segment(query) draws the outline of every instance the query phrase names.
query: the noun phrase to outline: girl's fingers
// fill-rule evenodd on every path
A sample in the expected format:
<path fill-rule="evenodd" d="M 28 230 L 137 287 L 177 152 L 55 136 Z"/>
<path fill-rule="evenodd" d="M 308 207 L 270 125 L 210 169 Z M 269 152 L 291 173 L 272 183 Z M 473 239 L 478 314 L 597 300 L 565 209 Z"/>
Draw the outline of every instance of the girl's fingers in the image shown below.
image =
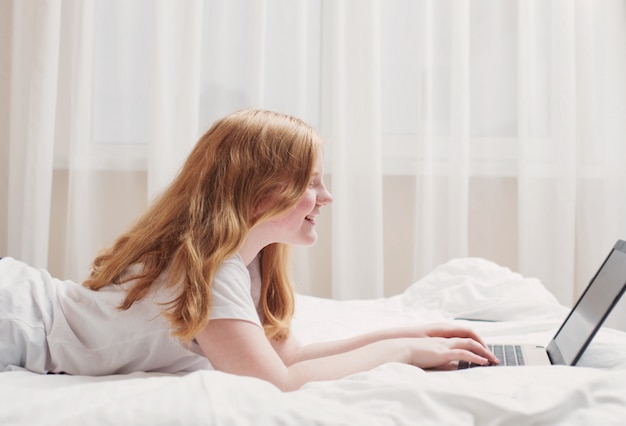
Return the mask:
<path fill-rule="evenodd" d="M 479 342 L 472 338 L 454 338 L 450 339 L 451 349 L 461 351 L 466 354 L 464 355 L 471 354 L 472 358 L 477 357 L 481 362 L 471 361 L 476 363 L 483 364 L 490 362 L 496 364 L 500 362 L 495 355 L 481 342 Z M 459 359 L 467 361 L 466 359 L 459 358 Z"/>
<path fill-rule="evenodd" d="M 442 324 L 441 327 L 436 327 L 432 329 L 428 335 L 432 337 L 459 338 L 468 338 L 476 341 L 481 344 L 485 349 L 487 346 L 483 340 L 472 329 L 464 327 L 460 327 L 455 325 L 446 324 Z"/>

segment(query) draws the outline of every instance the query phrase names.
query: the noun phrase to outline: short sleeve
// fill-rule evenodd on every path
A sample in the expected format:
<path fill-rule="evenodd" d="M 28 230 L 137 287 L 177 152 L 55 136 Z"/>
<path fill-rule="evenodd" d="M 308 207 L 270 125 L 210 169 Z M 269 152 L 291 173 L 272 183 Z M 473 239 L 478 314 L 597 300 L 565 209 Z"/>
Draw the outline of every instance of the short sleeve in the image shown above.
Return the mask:
<path fill-rule="evenodd" d="M 262 327 L 251 292 L 251 280 L 249 272 L 239 255 L 238 255 L 224 262 L 224 263 L 217 272 L 213 280 L 212 287 L 212 305 L 210 315 L 210 319 L 235 319 L 248 321 Z"/>

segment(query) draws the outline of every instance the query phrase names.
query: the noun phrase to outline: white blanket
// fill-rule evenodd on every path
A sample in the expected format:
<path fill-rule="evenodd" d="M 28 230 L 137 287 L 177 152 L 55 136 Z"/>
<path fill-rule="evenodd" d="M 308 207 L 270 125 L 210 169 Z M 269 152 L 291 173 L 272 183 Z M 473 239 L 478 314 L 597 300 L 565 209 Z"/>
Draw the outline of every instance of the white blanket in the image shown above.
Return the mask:
<path fill-rule="evenodd" d="M 267 382 L 213 371 L 202 371 L 180 376 L 143 373 L 108 377 L 44 376 L 22 371 L 0 373 L 0 425 L 80 425 L 99 424 L 132 425 L 234 425 L 243 424 L 266 425 L 416 425 L 518 425 L 537 424 L 556 425 L 623 424 L 626 418 L 626 333 L 603 328 L 577 366 L 483 368 L 460 371 L 433 372 L 395 363 L 334 381 L 311 383 L 296 392 L 283 393 Z M 303 343 L 340 338 L 383 327 L 438 321 L 452 321 L 458 317 L 498 321 L 492 322 L 462 321 L 478 330 L 485 340 L 494 342 L 512 340 L 543 344 L 548 342 L 567 313 L 538 281 L 526 278 L 481 259 L 460 259 L 441 266 L 400 295 L 386 299 L 355 301 L 336 301 L 298 295 L 294 332 Z"/>

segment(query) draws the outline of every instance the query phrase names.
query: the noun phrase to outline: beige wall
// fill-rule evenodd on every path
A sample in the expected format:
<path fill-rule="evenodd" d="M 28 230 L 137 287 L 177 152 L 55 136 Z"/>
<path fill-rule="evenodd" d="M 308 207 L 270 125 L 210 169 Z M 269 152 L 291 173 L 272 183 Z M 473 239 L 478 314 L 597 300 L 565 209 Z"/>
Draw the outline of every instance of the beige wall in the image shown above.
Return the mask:
<path fill-rule="evenodd" d="M 515 178 L 472 178 L 470 188 L 472 201 L 469 206 L 469 256 L 486 258 L 517 271 L 517 192 Z M 390 296 L 401 293 L 415 280 L 413 276 L 413 251 L 412 247 L 414 231 L 412 218 L 414 214 L 415 192 L 414 178 L 407 176 L 385 176 L 383 184 L 384 221 L 385 295 Z M 321 216 L 318 226 L 319 242 L 314 248 L 308 249 L 313 253 L 310 268 L 311 281 L 316 284 L 312 294 L 330 298 L 331 292 L 329 284 L 331 273 L 330 253 L 332 249 L 330 243 L 332 220 L 327 209 Z M 328 178 L 328 184 L 332 191 L 332 178 Z"/>
<path fill-rule="evenodd" d="M 100 248 L 111 245 L 116 237 L 124 231 L 141 212 L 146 207 L 147 180 L 145 171 L 111 171 L 101 170 L 90 174 L 90 198 L 87 213 L 99 220 L 94 220 L 94 226 L 90 228 L 90 235 L 85 237 L 91 241 L 92 251 L 90 259 L 94 257 Z M 53 177 L 53 190 L 51 212 L 49 249 L 49 270 L 54 277 L 65 278 L 62 273 L 64 269 L 64 258 L 67 230 L 68 171 L 64 170 L 55 170 Z M 84 271 L 88 270 L 87 264 Z"/>
<path fill-rule="evenodd" d="M 517 204 L 516 180 L 512 178 L 475 178 L 470 181 L 470 200 L 468 216 L 469 237 L 468 242 L 469 256 L 486 258 L 514 270 L 517 270 L 517 218 L 516 214 Z M 415 194 L 414 178 L 406 176 L 387 176 L 384 180 L 384 204 L 385 284 L 387 296 L 399 293 L 414 281 L 412 276 L 413 252 L 411 248 L 414 231 L 411 218 L 414 213 Z"/>
<path fill-rule="evenodd" d="M 469 255 L 484 257 L 516 270 L 516 244 L 508 243 L 516 238 L 516 191 L 514 179 L 473 178 L 471 182 L 472 200 L 469 211 L 470 232 L 469 239 Z M 412 243 L 413 233 L 412 222 L 414 199 L 414 178 L 406 176 L 387 176 L 384 180 L 384 212 L 385 294 L 389 296 L 400 293 L 414 281 L 412 275 Z M 92 237 L 94 243 L 94 255 L 98 248 L 111 244 L 114 238 L 126 229 L 146 206 L 146 173 L 141 171 L 100 171 L 95 174 L 91 183 L 93 196 L 90 208 L 94 215 L 101 216 L 102 220 L 94 225 Z M 306 249 L 311 256 L 308 268 L 313 288 L 304 290 L 308 293 L 323 297 L 330 297 L 331 257 L 331 240 L 332 218 L 328 207 L 318 221 L 319 242 L 315 247 Z M 54 177 L 50 243 L 49 268 L 52 274 L 60 277 L 63 266 L 66 233 L 67 171 L 55 170 Z M 332 179 L 328 179 L 328 183 L 332 190 Z"/>

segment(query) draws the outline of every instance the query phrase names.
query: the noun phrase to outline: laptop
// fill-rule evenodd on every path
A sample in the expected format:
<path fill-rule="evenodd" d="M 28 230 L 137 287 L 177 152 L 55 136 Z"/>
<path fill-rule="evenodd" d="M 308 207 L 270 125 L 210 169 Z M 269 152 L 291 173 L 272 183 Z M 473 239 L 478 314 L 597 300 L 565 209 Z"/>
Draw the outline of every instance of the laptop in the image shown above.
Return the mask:
<path fill-rule="evenodd" d="M 488 345 L 501 362 L 495 366 L 532 365 L 567 365 L 574 366 L 578 361 L 626 289 L 626 242 L 619 239 L 550 342 L 547 347 L 530 345 L 516 345 L 512 344 L 500 345 Z M 460 361 L 458 367 L 460 369 L 480 366 Z"/>

